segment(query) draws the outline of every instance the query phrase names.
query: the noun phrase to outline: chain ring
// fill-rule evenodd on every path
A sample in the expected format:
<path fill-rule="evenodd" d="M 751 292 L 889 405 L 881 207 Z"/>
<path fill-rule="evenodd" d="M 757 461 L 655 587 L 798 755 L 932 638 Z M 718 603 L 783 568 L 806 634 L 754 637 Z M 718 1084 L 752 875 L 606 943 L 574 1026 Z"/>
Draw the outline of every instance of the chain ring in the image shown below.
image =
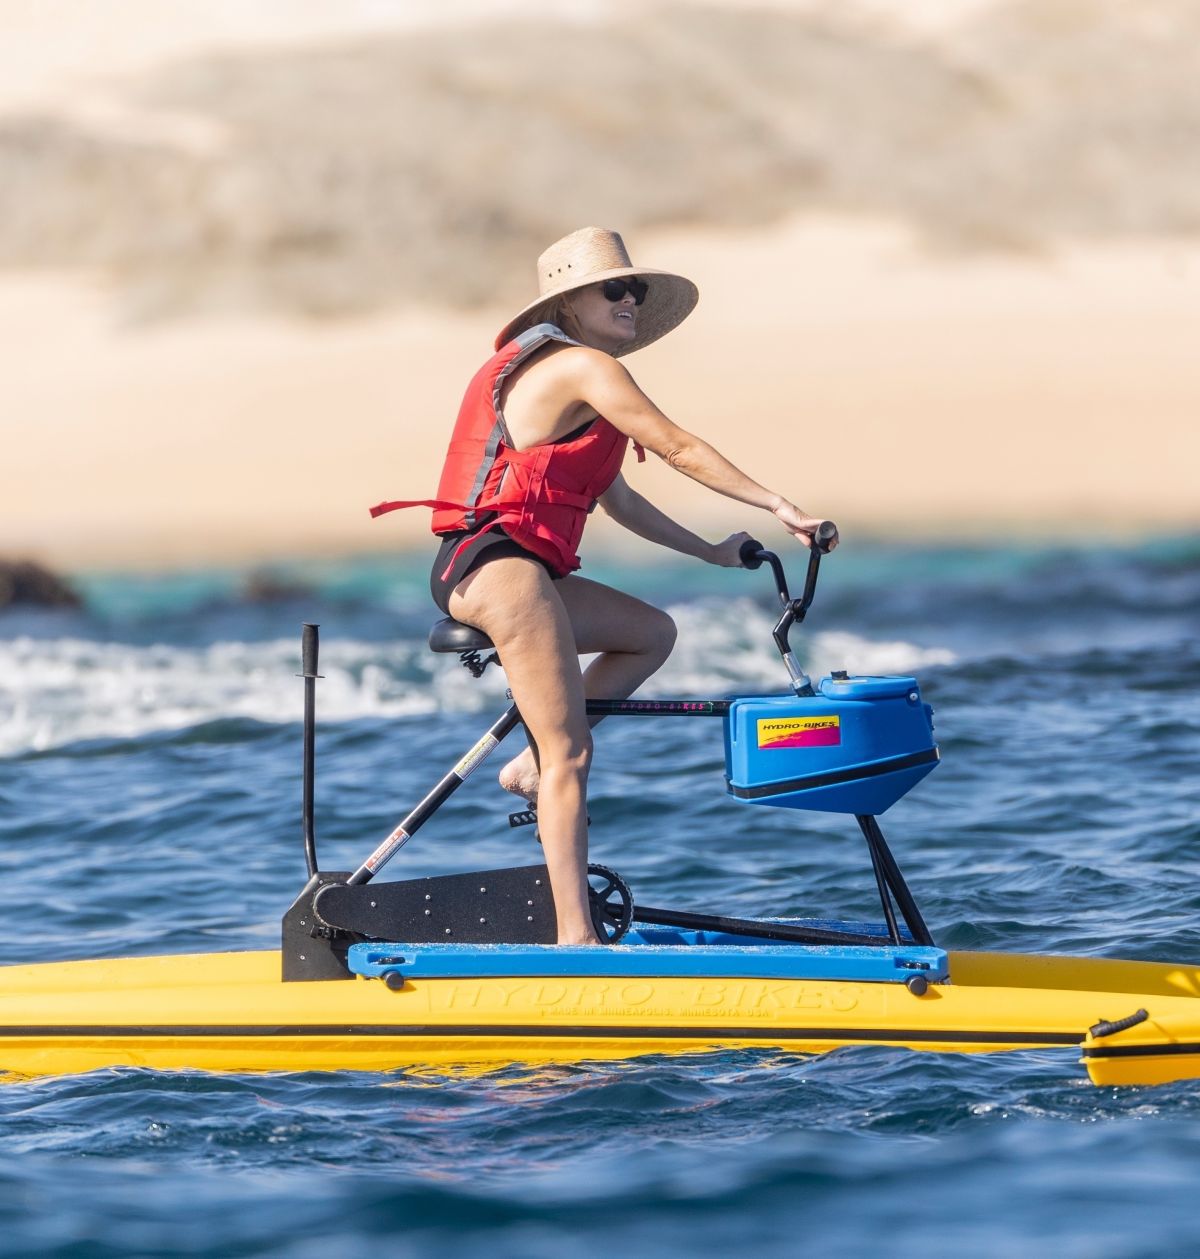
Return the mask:
<path fill-rule="evenodd" d="M 634 901 L 629 886 L 621 876 L 608 867 L 594 863 L 588 865 L 589 903 L 593 925 L 603 943 L 612 944 L 618 942 L 628 930 L 633 918 Z"/>

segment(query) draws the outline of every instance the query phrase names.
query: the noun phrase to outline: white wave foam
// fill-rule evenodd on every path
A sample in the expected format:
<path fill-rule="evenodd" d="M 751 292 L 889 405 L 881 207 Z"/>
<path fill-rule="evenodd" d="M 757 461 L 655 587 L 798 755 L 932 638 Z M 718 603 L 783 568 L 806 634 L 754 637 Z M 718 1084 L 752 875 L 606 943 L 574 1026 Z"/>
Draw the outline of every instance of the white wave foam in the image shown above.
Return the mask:
<path fill-rule="evenodd" d="M 646 688 L 649 694 L 724 694 L 737 687 L 764 690 L 785 690 L 788 679 L 769 633 L 775 618 L 750 600 L 712 605 L 694 603 L 672 607 L 670 611 L 679 626 L 679 638 L 672 657 Z M 793 629 L 790 639 L 804 667 L 816 678 L 839 668 L 854 674 L 906 674 L 922 668 L 952 664 L 957 658 L 949 649 L 924 647 L 900 640 L 877 642 L 850 633 L 833 631 L 808 635 L 802 627 Z"/>
<path fill-rule="evenodd" d="M 909 674 L 921 669 L 954 664 L 958 658 L 954 652 L 942 647 L 924 647 L 902 640 L 869 640 L 850 633 L 832 631 L 815 635 L 808 666 L 813 675 L 824 675 L 836 669 L 845 669 L 852 674 L 872 675 Z"/>
<path fill-rule="evenodd" d="M 20 638 L 0 642 L 0 755 L 51 748 L 81 739 L 136 736 L 186 727 L 219 718 L 246 717 L 268 722 L 292 721 L 301 717 L 303 699 L 295 641 L 258 643 L 224 642 L 197 648 L 101 643 L 76 639 L 43 640 Z M 432 711 L 439 706 L 422 657 L 414 644 L 385 645 L 334 641 L 322 649 L 319 711 L 323 719 L 338 720 L 367 716 L 393 716 Z"/>
<path fill-rule="evenodd" d="M 303 712 L 296 642 L 221 642 L 197 648 L 24 637 L 0 642 L 0 755 L 47 749 L 90 738 L 126 738 L 187 727 L 220 718 L 244 717 L 266 722 L 296 721 Z M 503 706 L 506 681 L 501 671 L 490 668 L 481 680 L 472 679 L 452 658 L 437 660 L 420 641 L 377 643 L 329 637 L 322 643 L 318 714 L 325 721 L 396 717 L 441 711 L 489 711 Z M 748 600 L 730 604 L 685 604 L 672 609 L 681 631 L 672 660 L 642 691 L 647 695 L 725 695 L 737 690 L 784 690 L 787 678 L 769 637 L 770 617 Z M 905 672 L 955 661 L 952 652 L 901 642 L 872 642 L 847 633 L 823 633 L 802 644 L 801 656 L 815 675 L 844 667 L 855 673 Z"/>

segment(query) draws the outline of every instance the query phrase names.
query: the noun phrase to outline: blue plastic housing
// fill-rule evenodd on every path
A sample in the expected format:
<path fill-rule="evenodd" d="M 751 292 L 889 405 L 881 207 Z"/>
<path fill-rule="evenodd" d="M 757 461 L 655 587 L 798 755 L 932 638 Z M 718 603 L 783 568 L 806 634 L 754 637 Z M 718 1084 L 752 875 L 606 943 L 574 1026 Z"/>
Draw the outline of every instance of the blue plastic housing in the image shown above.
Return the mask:
<path fill-rule="evenodd" d="M 802 698 L 791 694 L 734 699 L 725 722 L 726 777 L 728 793 L 745 803 L 843 813 L 876 815 L 884 812 L 936 766 L 939 754 L 933 738 L 932 708 L 921 701 L 918 685 L 913 677 L 823 677 L 816 695 Z"/>

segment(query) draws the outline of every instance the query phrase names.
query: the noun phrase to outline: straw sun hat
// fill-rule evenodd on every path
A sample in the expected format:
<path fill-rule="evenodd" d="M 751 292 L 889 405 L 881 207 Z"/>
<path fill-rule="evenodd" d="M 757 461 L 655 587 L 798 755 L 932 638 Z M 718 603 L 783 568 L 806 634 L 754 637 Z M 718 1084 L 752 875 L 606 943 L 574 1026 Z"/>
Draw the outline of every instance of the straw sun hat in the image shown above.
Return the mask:
<path fill-rule="evenodd" d="M 644 347 L 666 334 L 686 318 L 698 301 L 698 288 L 691 281 L 672 273 L 633 266 L 620 235 L 614 231 L 596 227 L 585 227 L 555 242 L 538 259 L 539 297 L 524 308 L 506 324 L 496 339 L 497 350 L 519 331 L 544 321 L 558 297 L 609 279 L 635 276 L 646 280 L 649 288 L 643 303 L 638 309 L 636 338 L 615 353 L 623 355 Z"/>

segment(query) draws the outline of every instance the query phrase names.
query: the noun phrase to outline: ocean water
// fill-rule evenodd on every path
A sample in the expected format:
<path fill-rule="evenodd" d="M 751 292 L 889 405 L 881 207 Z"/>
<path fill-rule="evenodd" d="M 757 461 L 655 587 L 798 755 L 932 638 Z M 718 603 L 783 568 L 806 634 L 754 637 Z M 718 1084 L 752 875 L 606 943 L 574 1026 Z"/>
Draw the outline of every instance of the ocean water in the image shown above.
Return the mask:
<path fill-rule="evenodd" d="M 475 1077 L 424 1073 L 231 1076 L 127 1070 L 0 1084 L 0 1256 L 543 1256 L 648 1250 L 670 1255 L 803 1254 L 821 1246 L 853 1254 L 1124 1257 L 1194 1253 L 1199 1245 L 1200 1084 L 1096 1090 L 1070 1049 L 981 1057 L 920 1054 L 871 1046 L 811 1057 L 756 1051 L 545 1068 L 516 1065 Z M 300 622 L 322 623 L 316 820 L 322 866 L 355 866 L 471 741 L 504 700 L 496 669 L 479 682 L 423 646 L 430 621 L 423 556 L 280 566 L 272 598 L 248 601 L 239 572 L 81 578 L 86 612 L 0 614 L 0 866 L 7 899 L 0 962 L 274 946 L 280 914 L 305 878 L 300 828 Z M 811 671 L 913 672 L 934 709 L 944 764 L 883 819 L 892 845 L 940 945 L 1200 961 L 1200 538 L 1172 538 L 1118 548 L 843 548 L 826 562 L 808 624 L 793 636 Z M 873 881 L 852 819 L 741 807 L 723 797 L 719 722 L 608 721 L 599 729 L 590 798 L 592 857 L 620 869 L 642 901 L 744 914 L 875 916 Z M 785 686 L 769 637 L 774 597 L 767 575 L 676 564 L 622 567 L 611 561 L 587 568 L 671 609 L 682 629 L 676 654 L 645 694 L 710 696 Z M 394 860 L 385 877 L 411 877 L 538 860 L 530 832 L 508 829 L 509 799 L 482 770 Z"/>

